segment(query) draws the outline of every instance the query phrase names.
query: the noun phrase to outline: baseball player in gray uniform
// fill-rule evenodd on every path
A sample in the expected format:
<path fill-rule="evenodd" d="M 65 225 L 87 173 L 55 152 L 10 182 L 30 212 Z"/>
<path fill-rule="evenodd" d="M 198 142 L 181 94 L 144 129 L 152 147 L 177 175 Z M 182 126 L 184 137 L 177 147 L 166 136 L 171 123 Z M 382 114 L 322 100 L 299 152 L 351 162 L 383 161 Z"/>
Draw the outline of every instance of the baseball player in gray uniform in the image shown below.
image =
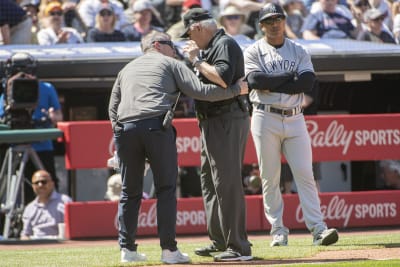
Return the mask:
<path fill-rule="evenodd" d="M 320 207 L 320 203 L 312 169 L 312 153 L 310 140 L 301 107 L 304 100 L 304 92 L 311 91 L 315 76 L 311 58 L 304 48 L 284 36 L 285 26 L 285 13 L 278 4 L 269 3 L 263 7 L 259 14 L 259 26 L 265 35 L 245 50 L 245 71 L 250 90 L 250 99 L 253 105 L 253 112 L 251 126 L 251 130 L 259 163 L 262 180 L 264 208 L 266 217 L 271 225 L 271 234 L 273 238 L 270 246 L 287 246 L 289 230 L 285 225 L 282 218 L 283 214 L 283 203 L 280 188 L 281 153 L 284 154 L 292 171 L 298 189 L 298 193 L 306 225 L 313 236 L 313 245 L 329 245 L 338 241 L 338 234 L 336 229 L 328 229 L 323 219 Z"/>

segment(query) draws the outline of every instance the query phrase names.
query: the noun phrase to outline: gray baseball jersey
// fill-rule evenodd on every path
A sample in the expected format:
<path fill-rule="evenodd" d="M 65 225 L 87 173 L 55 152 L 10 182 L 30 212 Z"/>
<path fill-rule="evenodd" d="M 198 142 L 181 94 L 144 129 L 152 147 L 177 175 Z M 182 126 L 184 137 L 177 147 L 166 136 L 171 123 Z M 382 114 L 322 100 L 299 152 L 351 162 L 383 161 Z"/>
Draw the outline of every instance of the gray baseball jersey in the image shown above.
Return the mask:
<path fill-rule="evenodd" d="M 272 76 L 287 73 L 295 73 L 299 75 L 305 72 L 314 72 L 314 71 L 310 55 L 306 52 L 305 48 L 289 39 L 286 38 L 283 46 L 279 48 L 276 48 L 270 45 L 262 38 L 247 48 L 244 55 L 245 61 L 245 76 L 254 71 L 263 71 L 267 74 Z M 293 95 L 271 92 L 264 90 L 252 90 L 250 94 L 250 99 L 252 103 L 268 104 L 281 108 L 292 108 L 303 104 L 304 94 L 295 94 Z M 255 89 L 267 89 L 265 88 L 252 88 Z"/>

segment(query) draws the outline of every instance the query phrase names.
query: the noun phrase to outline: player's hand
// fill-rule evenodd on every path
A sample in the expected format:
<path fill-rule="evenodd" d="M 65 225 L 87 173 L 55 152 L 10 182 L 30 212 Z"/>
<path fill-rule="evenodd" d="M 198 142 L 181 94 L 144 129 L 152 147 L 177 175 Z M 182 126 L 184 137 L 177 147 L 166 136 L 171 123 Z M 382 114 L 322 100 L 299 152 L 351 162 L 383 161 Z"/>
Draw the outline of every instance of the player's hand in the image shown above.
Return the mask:
<path fill-rule="evenodd" d="M 186 44 L 183 48 L 183 52 L 186 53 L 190 61 L 191 62 L 195 61 L 194 60 L 199 54 L 200 49 L 194 41 L 190 40 L 191 41 L 186 42 Z"/>

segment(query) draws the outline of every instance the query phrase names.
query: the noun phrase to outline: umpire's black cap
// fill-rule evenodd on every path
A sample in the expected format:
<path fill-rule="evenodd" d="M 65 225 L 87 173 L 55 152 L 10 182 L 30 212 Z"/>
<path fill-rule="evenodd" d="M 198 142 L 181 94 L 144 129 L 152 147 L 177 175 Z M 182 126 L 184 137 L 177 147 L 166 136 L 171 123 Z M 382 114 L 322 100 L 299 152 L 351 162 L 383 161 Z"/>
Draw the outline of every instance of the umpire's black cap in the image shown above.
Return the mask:
<path fill-rule="evenodd" d="M 210 13 L 206 10 L 202 8 L 193 8 L 186 12 L 183 17 L 183 21 L 185 29 L 182 35 L 180 36 L 183 38 L 187 38 L 188 36 L 188 32 L 190 27 L 193 23 L 209 19 L 213 18 Z"/>
<path fill-rule="evenodd" d="M 260 10 L 259 15 L 259 22 L 261 22 L 266 19 L 273 16 L 280 16 L 284 18 L 286 17 L 285 13 L 283 9 L 280 5 L 272 3 L 268 3 Z"/>

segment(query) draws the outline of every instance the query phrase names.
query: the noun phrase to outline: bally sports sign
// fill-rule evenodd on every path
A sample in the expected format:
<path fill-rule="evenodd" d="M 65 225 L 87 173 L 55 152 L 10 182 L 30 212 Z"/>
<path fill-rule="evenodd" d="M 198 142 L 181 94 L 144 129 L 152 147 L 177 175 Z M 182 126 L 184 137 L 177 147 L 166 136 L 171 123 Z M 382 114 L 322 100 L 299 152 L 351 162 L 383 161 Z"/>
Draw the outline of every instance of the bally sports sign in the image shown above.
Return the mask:
<path fill-rule="evenodd" d="M 307 116 L 306 121 L 310 136 L 313 149 L 313 161 L 379 160 L 386 159 L 400 159 L 400 114 L 389 114 L 353 115 L 325 115 Z M 106 168 L 107 159 L 113 155 L 113 143 L 111 127 L 109 121 L 58 122 L 58 128 L 64 132 L 64 139 L 66 147 L 66 169 L 92 168 Z M 196 119 L 175 119 L 173 123 L 177 130 L 177 145 L 179 166 L 200 166 L 200 144 L 198 124 Z M 245 156 L 245 163 L 253 163 L 257 161 L 253 142 L 250 134 L 248 141 Z"/>
<path fill-rule="evenodd" d="M 400 189 L 390 191 L 343 192 L 333 193 L 320 193 L 321 206 L 325 221 L 331 227 L 342 229 L 352 227 L 367 227 L 400 225 Z M 71 239 L 93 237 L 116 237 L 118 228 L 117 213 L 117 202 L 95 201 L 91 202 L 72 202 L 67 204 L 65 217 L 66 227 L 66 236 Z M 182 198 L 178 200 L 177 223 L 177 234 L 202 233 L 206 234 L 206 221 L 202 198 Z M 247 231 L 266 231 L 271 228 L 264 215 L 261 195 L 246 196 L 247 212 Z M 138 221 L 138 236 L 157 235 L 156 199 L 143 200 Z M 284 223 L 291 229 L 306 229 L 302 212 L 297 195 L 283 195 L 285 205 L 284 216 Z"/>

